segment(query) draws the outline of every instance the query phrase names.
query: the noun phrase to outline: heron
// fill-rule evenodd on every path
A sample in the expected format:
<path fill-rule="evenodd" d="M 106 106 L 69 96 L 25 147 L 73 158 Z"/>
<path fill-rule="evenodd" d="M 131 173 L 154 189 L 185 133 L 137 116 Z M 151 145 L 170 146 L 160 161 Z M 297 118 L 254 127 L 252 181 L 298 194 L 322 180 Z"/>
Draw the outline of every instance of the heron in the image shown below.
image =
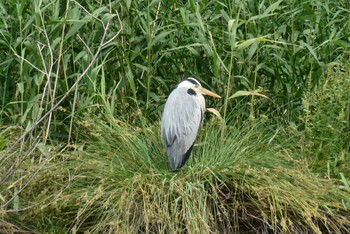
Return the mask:
<path fill-rule="evenodd" d="M 202 87 L 200 83 L 195 78 L 189 77 L 181 82 L 170 94 L 166 102 L 162 116 L 161 125 L 161 136 L 166 149 L 170 167 L 174 171 L 176 171 L 184 165 L 188 159 L 190 155 L 199 129 L 203 121 L 204 113 L 206 109 L 204 95 L 211 96 L 217 98 L 221 98 L 220 96 Z"/>

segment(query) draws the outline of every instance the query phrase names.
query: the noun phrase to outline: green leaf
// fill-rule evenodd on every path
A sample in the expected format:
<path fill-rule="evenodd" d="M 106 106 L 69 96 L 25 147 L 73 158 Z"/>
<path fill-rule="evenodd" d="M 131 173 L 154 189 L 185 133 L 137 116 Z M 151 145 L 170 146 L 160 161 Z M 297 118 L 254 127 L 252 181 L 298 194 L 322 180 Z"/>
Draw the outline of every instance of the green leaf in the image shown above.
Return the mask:
<path fill-rule="evenodd" d="M 303 41 L 299 41 L 300 45 L 301 45 L 307 48 L 308 50 L 315 59 L 316 60 L 318 64 L 320 64 L 316 54 L 312 47 L 308 44 Z"/>
<path fill-rule="evenodd" d="M 49 156 L 51 155 L 49 151 L 49 147 L 43 143 L 38 143 L 37 146 L 37 148 L 45 158 L 51 157 Z"/>
<path fill-rule="evenodd" d="M 136 88 L 134 80 L 134 76 L 132 70 L 130 66 L 130 64 L 128 64 L 127 67 L 127 78 L 129 82 L 129 85 L 132 91 L 133 96 L 136 102 Z"/>
<path fill-rule="evenodd" d="M 350 183 L 349 182 L 345 177 L 343 173 L 340 173 L 341 181 L 344 185 L 349 193 L 350 193 Z"/>
<path fill-rule="evenodd" d="M 74 35 L 76 35 L 76 34 L 86 23 L 90 21 L 90 20 L 85 19 L 83 20 L 69 20 L 68 22 L 72 24 L 72 26 L 65 36 L 65 39 L 67 39 Z"/>
<path fill-rule="evenodd" d="M 22 94 L 24 93 L 24 82 L 21 82 L 17 83 L 17 88 L 21 95 Z"/>
<path fill-rule="evenodd" d="M 255 38 L 251 38 L 253 39 L 250 39 L 240 42 L 237 47 L 238 50 L 243 50 L 251 45 L 256 42 L 257 42 L 257 39 Z"/>
<path fill-rule="evenodd" d="M 280 0 L 270 5 L 263 13 L 249 18 L 249 21 L 253 21 L 258 19 L 262 19 L 273 15 L 273 13 L 269 13 L 274 11 L 279 7 L 280 3 L 284 0 Z"/>
<path fill-rule="evenodd" d="M 267 96 L 261 93 L 260 92 L 259 88 L 258 90 L 250 91 L 238 91 L 228 98 L 230 99 L 239 97 L 244 96 L 258 96 L 262 97 L 266 99 L 270 99 Z"/>
<path fill-rule="evenodd" d="M 149 45 L 150 48 L 156 45 L 158 42 L 163 43 L 164 43 L 164 40 L 162 39 L 166 39 L 164 38 L 175 31 L 177 30 L 174 29 L 172 30 L 164 31 L 159 34 L 155 35 L 154 38 Z"/>
<path fill-rule="evenodd" d="M 127 10 L 129 10 L 131 6 L 132 0 L 125 0 L 126 2 Z"/>

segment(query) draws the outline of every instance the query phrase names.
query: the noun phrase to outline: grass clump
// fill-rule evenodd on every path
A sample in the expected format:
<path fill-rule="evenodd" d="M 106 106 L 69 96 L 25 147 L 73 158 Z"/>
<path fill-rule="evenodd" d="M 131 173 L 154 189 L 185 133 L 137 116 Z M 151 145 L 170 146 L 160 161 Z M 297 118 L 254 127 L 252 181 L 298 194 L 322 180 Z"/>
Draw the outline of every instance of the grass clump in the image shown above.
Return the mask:
<path fill-rule="evenodd" d="M 169 172 L 164 150 L 160 140 L 158 125 L 150 125 L 145 122 L 144 128 L 135 128 L 118 120 L 92 117 L 80 122 L 80 139 L 83 143 L 57 153 L 53 152 L 44 167 L 34 166 L 29 160 L 23 164 L 24 168 L 30 166 L 37 175 L 25 184 L 18 199 L 20 204 L 15 212 L 11 207 L 12 202 L 2 207 L 5 219 L 31 231 L 56 230 L 79 232 L 87 231 L 93 233 L 190 233 L 275 232 L 281 233 L 308 232 L 319 233 L 345 231 L 350 227 L 349 212 L 344 204 L 350 201 L 350 193 L 340 189 L 336 180 L 322 178 L 310 172 L 304 162 L 284 145 L 278 144 L 273 138 L 274 134 L 264 131 L 263 123 L 250 126 L 226 127 L 224 136 L 218 129 L 223 128 L 211 120 L 205 125 L 189 162 L 177 173 Z M 16 172 L 17 181 L 4 186 L 18 187 L 27 175 Z M 11 194 L 1 194 L 5 202 L 11 199 Z"/>

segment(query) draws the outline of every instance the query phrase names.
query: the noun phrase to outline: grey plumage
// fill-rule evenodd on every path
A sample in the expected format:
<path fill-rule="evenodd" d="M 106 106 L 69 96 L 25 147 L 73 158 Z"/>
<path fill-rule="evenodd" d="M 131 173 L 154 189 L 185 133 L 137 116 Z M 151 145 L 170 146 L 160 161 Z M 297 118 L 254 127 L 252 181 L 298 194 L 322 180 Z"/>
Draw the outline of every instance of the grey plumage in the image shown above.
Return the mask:
<path fill-rule="evenodd" d="M 167 99 L 162 117 L 161 132 L 162 140 L 165 145 L 171 170 L 176 170 L 182 167 L 187 160 L 190 154 L 198 132 L 200 126 L 203 120 L 205 109 L 205 101 L 202 93 L 217 97 L 219 96 L 201 87 L 200 83 L 193 78 L 188 78 L 179 84 L 177 88 L 173 90 Z"/>

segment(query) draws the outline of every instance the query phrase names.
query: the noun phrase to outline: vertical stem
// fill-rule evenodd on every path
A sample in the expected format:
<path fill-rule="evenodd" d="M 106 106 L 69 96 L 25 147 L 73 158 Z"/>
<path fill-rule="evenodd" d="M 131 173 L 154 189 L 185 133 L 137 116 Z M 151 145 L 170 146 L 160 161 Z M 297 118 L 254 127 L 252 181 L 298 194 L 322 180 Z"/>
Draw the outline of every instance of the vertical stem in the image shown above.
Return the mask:
<path fill-rule="evenodd" d="M 226 123 L 228 103 L 229 99 L 234 88 L 234 86 L 231 87 L 231 83 L 235 84 L 234 83 L 234 69 L 233 71 L 234 66 L 234 62 L 236 46 L 236 36 L 239 18 L 240 13 L 242 6 L 242 2 L 239 7 L 238 12 L 233 13 L 232 10 L 234 8 L 231 8 L 230 16 L 235 14 L 236 16 L 233 23 L 231 28 L 229 28 L 230 32 L 229 31 L 229 36 L 231 48 L 230 63 L 228 67 L 228 77 L 227 81 L 226 88 L 224 103 L 224 108 L 223 121 Z M 223 139 L 225 131 L 225 126 L 223 125 L 221 133 L 221 136 Z"/>
<path fill-rule="evenodd" d="M 254 109 L 255 105 L 255 95 L 252 95 L 251 98 L 250 112 L 249 117 L 251 121 L 254 121 L 255 119 Z M 257 70 L 255 67 L 254 75 L 253 90 L 256 90 L 256 86 L 257 74 Z M 258 63 L 258 50 L 257 48 L 256 63 L 257 65 Z"/>
<path fill-rule="evenodd" d="M 234 81 L 232 77 L 234 77 L 233 71 L 232 67 L 233 69 L 234 55 L 234 50 L 232 47 L 231 54 L 229 67 L 228 71 L 229 70 L 227 82 L 226 86 L 226 90 L 224 104 L 224 114 L 223 118 L 225 121 L 226 123 L 226 119 L 228 104 L 228 100 L 230 96 L 232 87 L 232 91 L 234 87 L 233 84 L 231 88 L 231 80 Z"/>
<path fill-rule="evenodd" d="M 150 75 L 151 63 L 152 59 L 151 58 L 151 49 L 150 47 L 152 38 L 151 27 L 152 29 L 151 24 L 150 7 L 150 1 L 148 1 L 147 10 L 147 22 L 148 26 L 147 33 L 148 33 L 147 38 L 148 36 L 147 45 L 147 81 L 146 88 L 147 86 L 146 95 L 146 110 L 150 109 L 149 108 L 150 92 L 151 74 Z"/>
<path fill-rule="evenodd" d="M 226 120 L 228 104 L 228 100 L 234 88 L 232 84 L 232 88 L 230 83 L 234 83 L 234 70 L 233 72 L 235 54 L 236 46 L 236 35 L 238 24 L 240 12 L 242 5 L 240 5 L 232 26 L 231 31 L 229 34 L 231 49 L 230 63 L 228 69 L 228 77 L 227 81 L 225 98 L 224 103 L 224 114 L 223 118 L 225 122 Z"/>
<path fill-rule="evenodd" d="M 20 45 L 21 53 L 21 57 L 24 57 L 23 50 L 23 42 L 22 25 L 22 13 L 19 8 L 21 7 L 18 3 L 17 6 L 17 12 L 19 23 L 19 27 L 20 41 L 21 39 Z M 23 106 L 24 100 L 24 93 L 22 93 L 20 92 L 21 103 L 20 106 L 21 112 L 21 116 L 23 116 L 24 108 L 24 104 Z M 24 82 L 23 77 L 23 59 L 21 59 L 20 62 L 20 82 L 22 83 Z"/>
<path fill-rule="evenodd" d="M 156 23 L 160 11 L 161 1 L 158 4 L 156 11 L 155 17 L 153 21 L 153 24 L 151 24 L 152 19 L 150 14 L 150 10 L 149 8 L 150 2 L 148 2 L 147 10 L 148 26 L 149 24 L 148 33 L 148 40 L 147 59 L 147 85 L 146 104 L 146 110 L 150 109 L 149 108 L 150 98 L 150 89 L 152 73 L 150 72 L 152 68 L 152 56 L 151 52 L 152 52 L 150 45 L 152 40 L 155 33 Z"/>

